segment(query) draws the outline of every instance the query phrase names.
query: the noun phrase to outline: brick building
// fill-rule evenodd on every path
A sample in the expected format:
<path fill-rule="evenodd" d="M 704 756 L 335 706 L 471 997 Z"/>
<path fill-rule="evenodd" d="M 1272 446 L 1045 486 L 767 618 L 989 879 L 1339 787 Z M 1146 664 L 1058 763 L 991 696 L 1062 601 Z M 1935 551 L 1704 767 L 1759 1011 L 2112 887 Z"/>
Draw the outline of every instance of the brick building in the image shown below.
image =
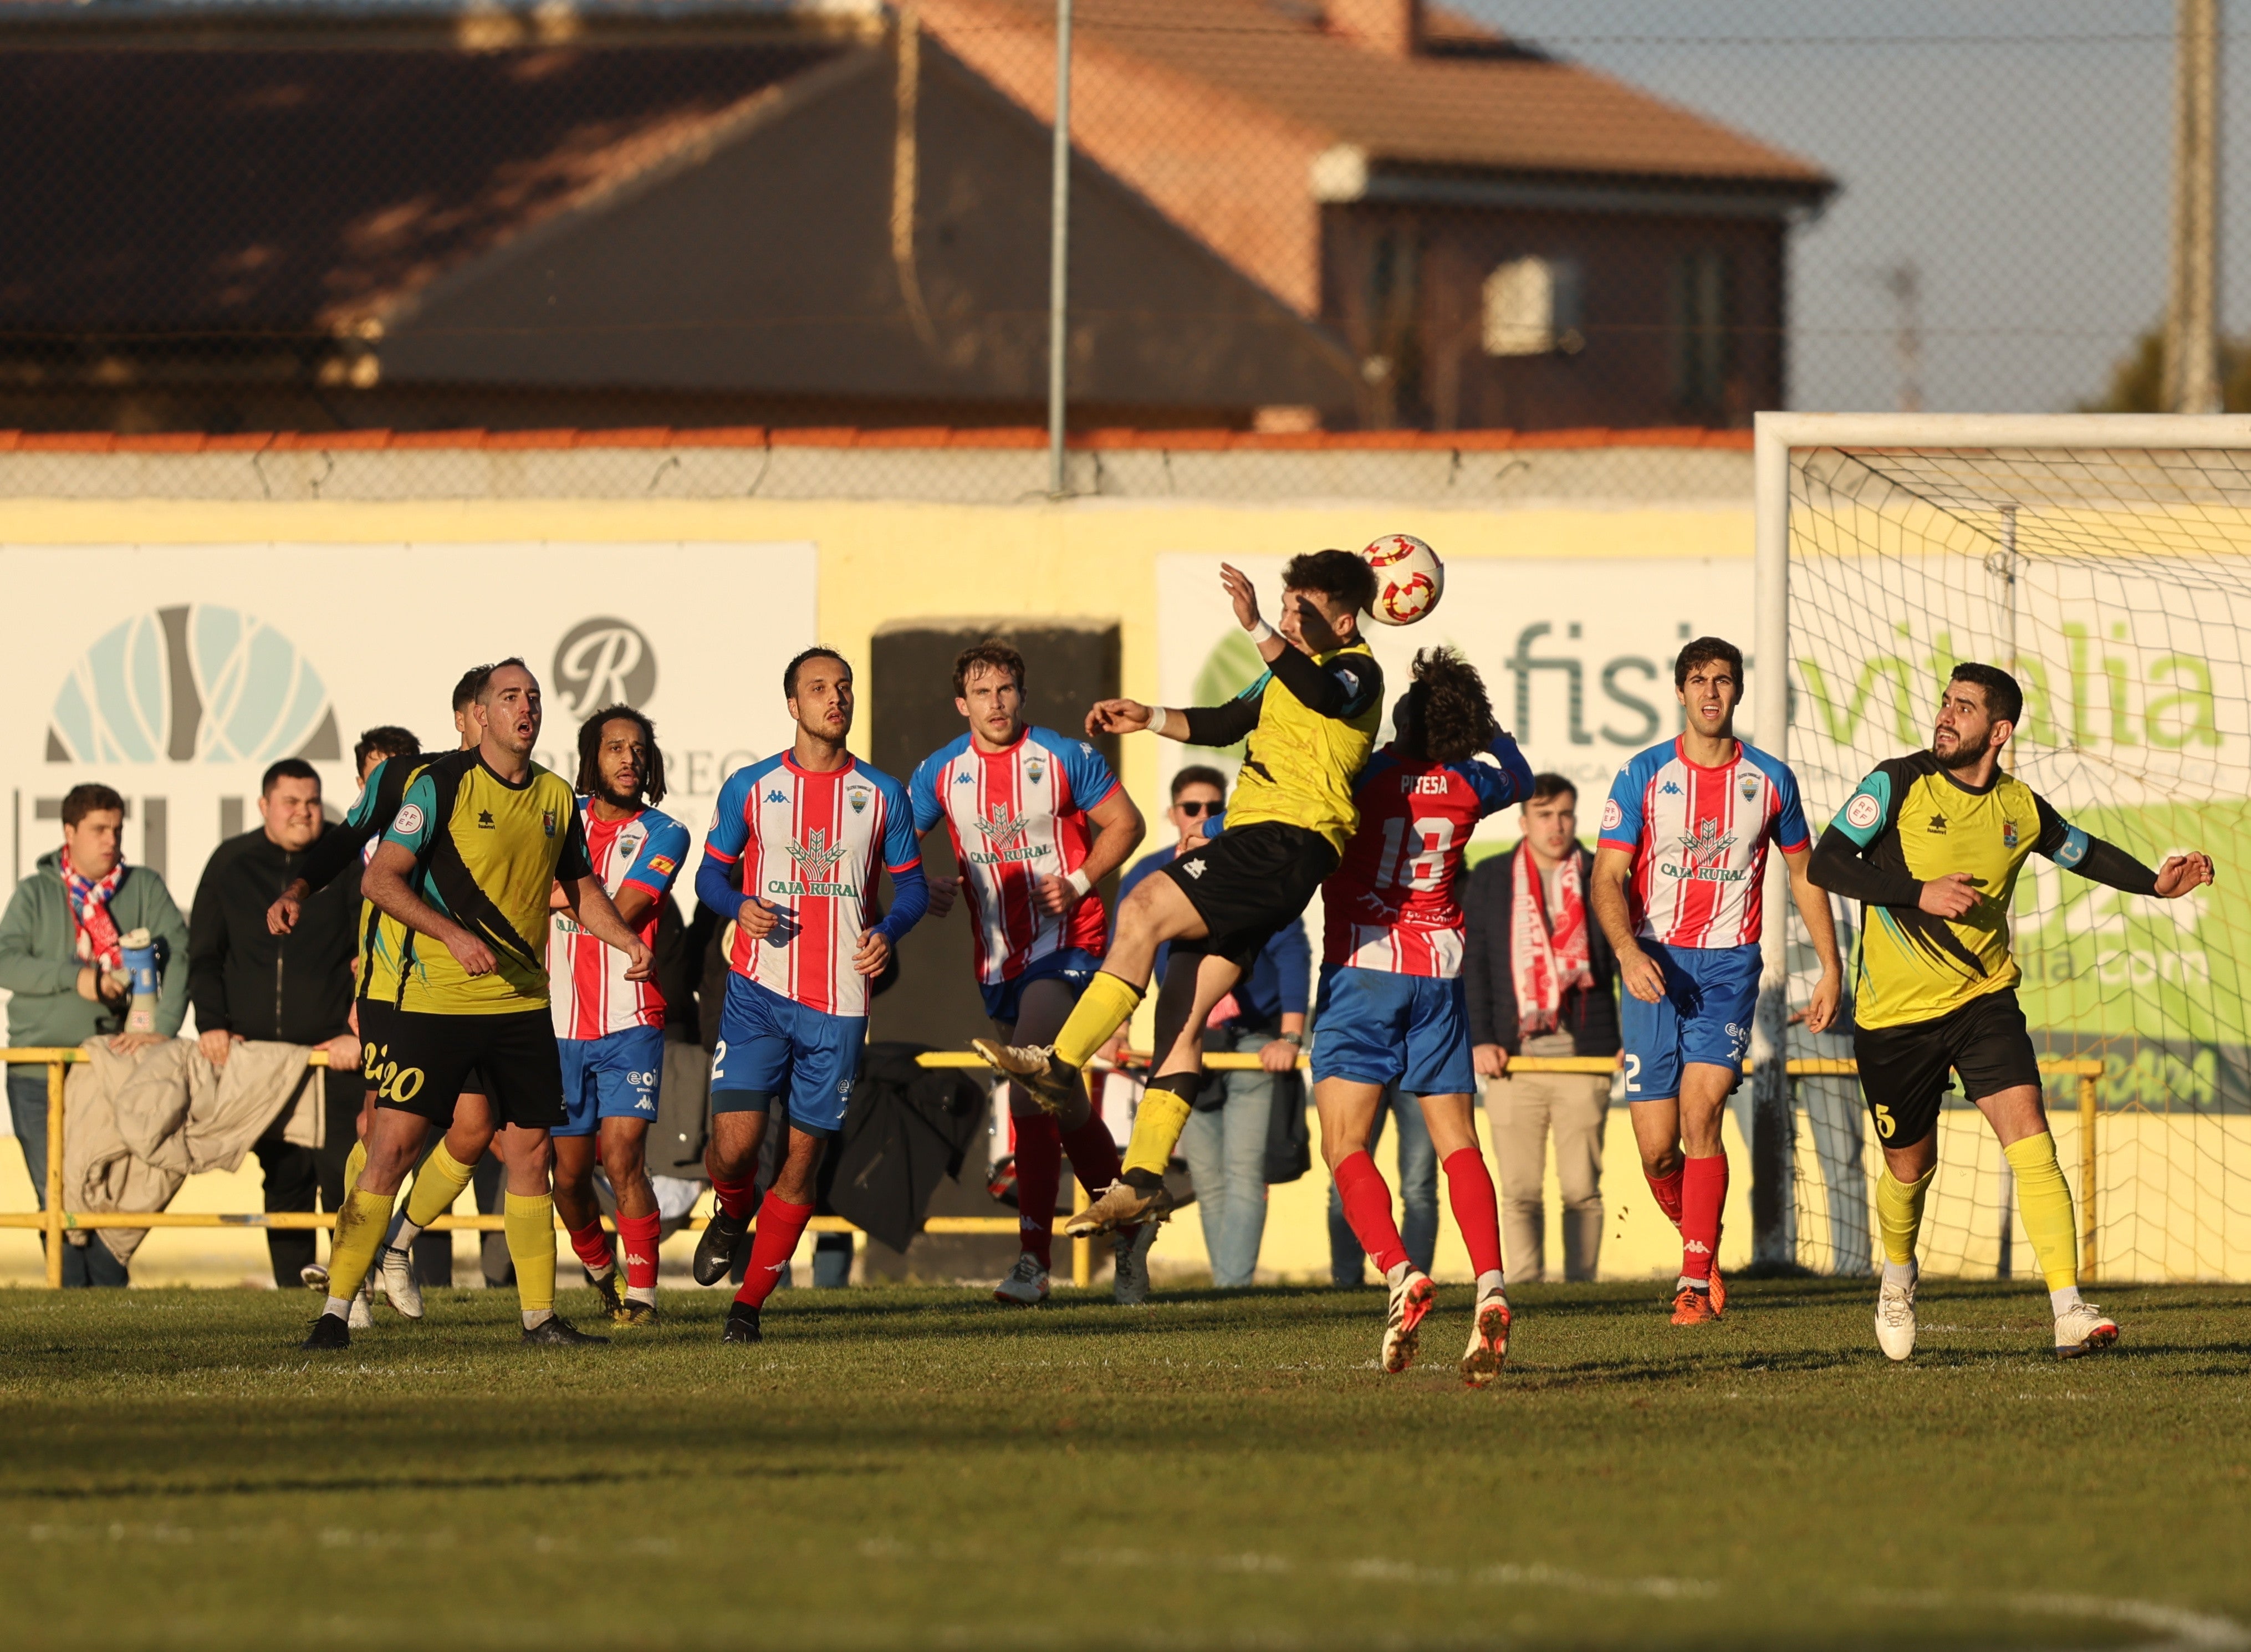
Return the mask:
<path fill-rule="evenodd" d="M 649 425 L 1022 426 L 1044 421 L 1052 0 L 832 0 L 662 7 L 357 8 L 269 3 L 0 9 L 0 427 L 124 431 Z M 1734 425 L 1782 400 L 1785 229 L 1833 188 L 1819 170 L 1608 79 L 1403 0 L 1078 0 L 1070 367 L 1074 425 L 1243 429 Z"/>
<path fill-rule="evenodd" d="M 1072 134 L 1084 152 L 1295 309 L 1333 328 L 1361 367 L 1356 417 L 1367 427 L 1744 425 L 1753 410 L 1783 404 L 1787 230 L 1818 210 L 1836 187 L 1822 169 L 1697 114 L 1413 0 L 1076 0 Z M 1042 119 L 1052 117 L 1052 0 L 917 0 L 927 27 Z"/>

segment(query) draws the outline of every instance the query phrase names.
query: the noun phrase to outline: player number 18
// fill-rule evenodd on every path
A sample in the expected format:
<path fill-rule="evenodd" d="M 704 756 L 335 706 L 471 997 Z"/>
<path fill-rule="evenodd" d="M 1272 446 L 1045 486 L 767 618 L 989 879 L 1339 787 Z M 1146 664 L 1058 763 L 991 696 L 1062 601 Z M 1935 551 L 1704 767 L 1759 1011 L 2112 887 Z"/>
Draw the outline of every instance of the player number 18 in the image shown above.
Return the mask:
<path fill-rule="evenodd" d="M 1444 881 L 1454 822 L 1440 816 L 1416 819 L 1412 823 L 1418 850 L 1410 858 L 1404 840 L 1408 821 L 1396 818 L 1385 823 L 1382 874 L 1376 881 L 1378 887 L 1399 887 L 1422 892 L 1437 889 Z"/>

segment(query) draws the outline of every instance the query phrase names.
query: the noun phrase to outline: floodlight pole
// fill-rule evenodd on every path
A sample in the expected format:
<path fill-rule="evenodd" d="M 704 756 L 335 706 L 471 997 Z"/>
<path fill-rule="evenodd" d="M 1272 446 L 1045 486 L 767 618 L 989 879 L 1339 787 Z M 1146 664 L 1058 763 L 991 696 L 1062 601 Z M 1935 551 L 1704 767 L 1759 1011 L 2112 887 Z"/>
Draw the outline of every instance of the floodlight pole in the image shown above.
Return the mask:
<path fill-rule="evenodd" d="M 2218 0 L 2178 0 L 2170 299 L 2166 316 L 2165 406 L 2171 412 L 2206 415 L 2220 412 L 2223 400 L 2218 373 L 2218 238 L 2220 142 L 2220 59 L 2221 46 Z"/>
<path fill-rule="evenodd" d="M 1068 493 L 1065 443 L 1065 423 L 1069 229 L 1070 128 L 1072 0 L 1056 0 L 1056 86 L 1051 176 L 1051 259 L 1049 341 L 1049 495 L 1059 499 Z"/>

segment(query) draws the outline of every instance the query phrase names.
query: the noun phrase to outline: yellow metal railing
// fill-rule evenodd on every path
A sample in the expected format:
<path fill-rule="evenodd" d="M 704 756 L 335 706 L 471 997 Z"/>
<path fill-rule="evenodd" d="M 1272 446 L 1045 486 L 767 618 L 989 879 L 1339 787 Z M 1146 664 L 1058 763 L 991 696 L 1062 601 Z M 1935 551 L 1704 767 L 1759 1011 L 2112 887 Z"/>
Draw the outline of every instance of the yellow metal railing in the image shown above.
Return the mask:
<path fill-rule="evenodd" d="M 63 1209 L 65 1068 L 88 1059 L 80 1048 L 0 1049 L 0 1063 L 46 1066 L 48 1118 L 45 1209 L 0 1213 L 0 1229 L 38 1229 L 45 1233 L 46 1284 L 61 1286 L 63 1234 L 68 1229 L 262 1227 L 286 1229 L 329 1229 L 336 1220 L 332 1213 L 162 1213 L 74 1212 Z M 2100 1059 L 2041 1061 L 2041 1071 L 2080 1079 L 2081 1273 L 2091 1279 L 2097 1270 L 2095 1184 Z M 1617 1057 L 1513 1058 L 1512 1071 L 1608 1075 L 1620 1067 Z M 994 1217 L 931 1216 L 925 1219 L 919 1230 L 928 1234 L 1008 1234 L 1020 1232 L 1016 1220 Z M 1790 1076 L 1857 1076 L 1857 1062 L 1848 1059 L 1803 1058 L 1787 1062 Z M 429 1225 L 435 1231 L 501 1231 L 505 1220 L 501 1215 L 447 1215 Z M 973 1052 L 938 1051 L 917 1058 L 925 1068 L 985 1070 L 985 1062 Z M 1216 1052 L 1203 1058 L 1209 1070 L 1250 1070 L 1261 1066 L 1257 1055 Z M 1091 1282 L 1091 1243 L 1073 1241 L 1073 1278 L 1081 1288 Z M 816 1217 L 808 1226 L 814 1232 L 854 1232 L 854 1225 L 836 1217 Z M 328 1067 L 326 1053 L 315 1050 L 308 1057 L 310 1067 Z M 1084 1208 L 1084 1190 L 1076 1191 L 1075 1208 Z M 699 1216 L 683 1225 L 691 1230 L 706 1225 Z"/>

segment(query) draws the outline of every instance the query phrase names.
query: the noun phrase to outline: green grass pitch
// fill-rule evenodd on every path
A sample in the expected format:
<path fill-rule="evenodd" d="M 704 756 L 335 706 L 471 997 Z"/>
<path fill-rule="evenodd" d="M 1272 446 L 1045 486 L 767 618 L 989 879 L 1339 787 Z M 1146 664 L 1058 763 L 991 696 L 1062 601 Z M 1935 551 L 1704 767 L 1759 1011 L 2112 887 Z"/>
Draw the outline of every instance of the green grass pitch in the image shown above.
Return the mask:
<path fill-rule="evenodd" d="M 1415 1372 L 1388 1379 L 1373 1368 L 1382 1296 L 1313 1289 L 1165 1293 L 1139 1312 L 1066 1291 L 1045 1311 L 1000 1310 L 970 1290 L 785 1292 L 756 1350 L 717 1344 L 724 1292 L 668 1291 L 667 1324 L 578 1355 L 522 1349 L 507 1293 L 437 1293 L 419 1328 L 387 1316 L 343 1358 L 298 1352 L 310 1298 L 253 1293 L 6 1293 L 0 1304 L 0 1575 L 11 1642 L 19 1648 L 1057 1648 L 1998 1645 L 2251 1647 L 2251 1289 L 2208 1286 L 2098 1292 L 2126 1333 L 2110 1355 L 2055 1362 L 2037 1289 L 1931 1282 L 1915 1361 L 1894 1368 L 1874 1350 L 1867 1284 L 1742 1283 L 1722 1325 L 1674 1332 L 1651 1285 L 1522 1289 L 1511 1368 L 1494 1391 L 1465 1392 L 1453 1375 L 1468 1291 L 1445 1289 Z M 564 1299 L 588 1324 L 591 1292 Z"/>

